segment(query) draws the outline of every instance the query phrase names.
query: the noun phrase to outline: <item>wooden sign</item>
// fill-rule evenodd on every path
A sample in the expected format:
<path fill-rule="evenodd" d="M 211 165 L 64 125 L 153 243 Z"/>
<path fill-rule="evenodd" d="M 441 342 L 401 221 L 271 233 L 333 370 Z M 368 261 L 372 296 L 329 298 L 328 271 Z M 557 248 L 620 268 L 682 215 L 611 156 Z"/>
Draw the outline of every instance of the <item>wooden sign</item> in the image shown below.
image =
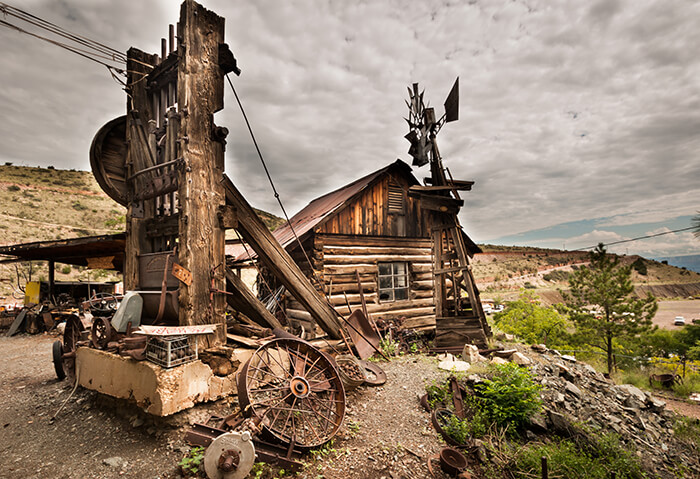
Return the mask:
<path fill-rule="evenodd" d="M 192 273 L 183 267 L 176 263 L 173 263 L 171 272 L 173 276 L 188 286 L 190 286 L 192 282 Z"/>
<path fill-rule="evenodd" d="M 107 256 L 103 257 L 86 258 L 88 264 L 87 265 L 89 269 L 114 269 L 113 259 L 116 257 L 112 256 Z"/>
<path fill-rule="evenodd" d="M 192 335 L 211 334 L 215 332 L 218 326 L 214 324 L 208 324 L 206 325 L 174 326 L 152 326 L 144 325 L 140 326 L 140 330 L 134 331 L 135 334 L 142 334 L 152 336 L 164 336 L 187 335 Z"/>

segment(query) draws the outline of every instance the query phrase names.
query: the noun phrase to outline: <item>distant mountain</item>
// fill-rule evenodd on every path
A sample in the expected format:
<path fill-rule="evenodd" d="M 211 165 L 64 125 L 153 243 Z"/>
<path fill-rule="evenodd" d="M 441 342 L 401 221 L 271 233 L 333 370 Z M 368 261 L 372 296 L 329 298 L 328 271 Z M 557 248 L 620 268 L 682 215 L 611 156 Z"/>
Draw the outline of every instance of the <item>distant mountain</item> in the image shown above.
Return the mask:
<path fill-rule="evenodd" d="M 654 258 L 655 260 L 660 261 L 667 261 L 669 265 L 687 269 L 693 271 L 700 273 L 700 254 L 694 254 L 696 255 L 673 256 Z"/>

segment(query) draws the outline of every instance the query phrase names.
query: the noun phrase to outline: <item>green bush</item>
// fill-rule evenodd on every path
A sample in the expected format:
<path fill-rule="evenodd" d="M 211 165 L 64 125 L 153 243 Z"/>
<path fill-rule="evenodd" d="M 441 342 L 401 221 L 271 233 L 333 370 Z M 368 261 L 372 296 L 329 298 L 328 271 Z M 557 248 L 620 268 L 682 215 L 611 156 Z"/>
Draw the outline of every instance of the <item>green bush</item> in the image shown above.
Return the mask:
<path fill-rule="evenodd" d="M 67 265 L 66 265 L 62 267 L 61 272 L 63 274 L 69 274 L 72 270 L 71 266 Z"/>
<path fill-rule="evenodd" d="M 531 373 L 527 370 L 513 363 L 508 363 L 495 366 L 496 371 L 492 378 L 486 379 L 483 383 L 475 385 L 475 389 L 478 395 L 479 410 L 487 420 L 503 428 L 517 428 L 527 423 L 530 417 L 541 409 L 541 400 L 539 393 L 542 387 L 534 382 Z"/>
<path fill-rule="evenodd" d="M 541 458 L 545 456 L 548 460 L 548 467 L 549 477 L 560 477 L 570 479 L 608 479 L 612 471 L 616 472 L 616 477 L 622 479 L 642 479 L 647 477 L 634 453 L 627 446 L 623 446 L 617 436 L 613 434 L 605 434 L 599 437 L 589 432 L 586 436 L 587 440 L 585 444 L 579 444 L 571 440 L 559 440 L 546 443 L 531 443 L 525 446 L 517 455 L 513 472 L 516 478 L 540 477 L 541 471 Z"/>
<path fill-rule="evenodd" d="M 19 186 L 15 185 L 9 185 L 7 189 L 8 191 L 15 192 L 20 191 L 21 188 Z"/>

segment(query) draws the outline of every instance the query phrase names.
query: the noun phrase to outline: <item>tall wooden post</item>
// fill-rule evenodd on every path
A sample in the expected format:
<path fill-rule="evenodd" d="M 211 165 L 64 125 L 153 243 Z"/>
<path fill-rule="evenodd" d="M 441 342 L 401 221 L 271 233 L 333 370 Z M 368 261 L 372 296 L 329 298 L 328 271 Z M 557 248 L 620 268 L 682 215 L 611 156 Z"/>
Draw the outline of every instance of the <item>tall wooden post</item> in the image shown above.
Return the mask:
<path fill-rule="evenodd" d="M 154 117 L 147 91 L 147 84 L 144 78 L 158 61 L 157 55 L 151 55 L 135 48 L 130 48 L 127 53 L 127 84 L 127 98 L 126 137 L 127 147 L 126 170 L 126 178 L 130 177 L 138 170 L 136 156 L 136 145 L 139 139 L 135 137 L 133 124 L 135 120 L 131 113 L 134 109 L 139 113 L 141 120 L 147 122 Z M 125 291 L 140 289 L 138 256 L 143 252 L 148 251 L 145 247 L 145 216 L 136 212 L 139 207 L 144 208 L 143 203 L 139 206 L 133 200 L 136 190 L 134 181 L 127 181 L 127 194 L 128 200 L 126 220 L 126 237 L 124 267 L 124 274 L 123 278 Z"/>
<path fill-rule="evenodd" d="M 223 149 L 221 143 L 212 139 L 214 113 L 223 108 L 223 73 L 219 65 L 219 49 L 224 40 L 224 19 L 191 0 L 186 0 L 181 7 L 178 37 L 180 42 L 178 50 L 177 95 L 180 114 L 180 143 L 184 165 L 178 172 L 179 223 L 178 251 L 180 264 L 191 272 L 193 277 L 191 284 L 180 283 L 179 300 L 179 321 L 181 325 L 216 323 L 225 323 L 224 308 L 225 297 L 219 293 L 211 293 L 211 289 L 225 290 L 225 277 L 224 232 L 217 219 L 217 211 L 225 202 L 221 180 L 224 169 Z M 216 338 L 208 338 L 206 346 L 213 346 L 225 340 L 225 328 L 221 328 Z"/>

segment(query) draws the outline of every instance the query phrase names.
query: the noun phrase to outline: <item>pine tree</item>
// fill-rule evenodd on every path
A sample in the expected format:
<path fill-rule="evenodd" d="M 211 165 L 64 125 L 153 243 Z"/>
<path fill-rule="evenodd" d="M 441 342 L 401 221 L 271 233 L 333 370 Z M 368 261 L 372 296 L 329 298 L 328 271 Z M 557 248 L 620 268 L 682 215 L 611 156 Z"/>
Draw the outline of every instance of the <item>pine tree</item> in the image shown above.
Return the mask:
<path fill-rule="evenodd" d="M 570 292 L 563 293 L 565 304 L 564 309 L 577 326 L 576 336 L 583 342 L 606 353 L 608 372 L 614 369 L 614 340 L 634 337 L 653 329 L 652 320 L 658 308 L 656 298 L 649 294 L 644 298 L 638 298 L 633 295 L 634 289 L 631 279 L 631 267 L 620 265 L 617 256 L 607 254 L 602 242 L 590 255 L 590 265 L 582 267 L 571 275 L 569 279 Z"/>

